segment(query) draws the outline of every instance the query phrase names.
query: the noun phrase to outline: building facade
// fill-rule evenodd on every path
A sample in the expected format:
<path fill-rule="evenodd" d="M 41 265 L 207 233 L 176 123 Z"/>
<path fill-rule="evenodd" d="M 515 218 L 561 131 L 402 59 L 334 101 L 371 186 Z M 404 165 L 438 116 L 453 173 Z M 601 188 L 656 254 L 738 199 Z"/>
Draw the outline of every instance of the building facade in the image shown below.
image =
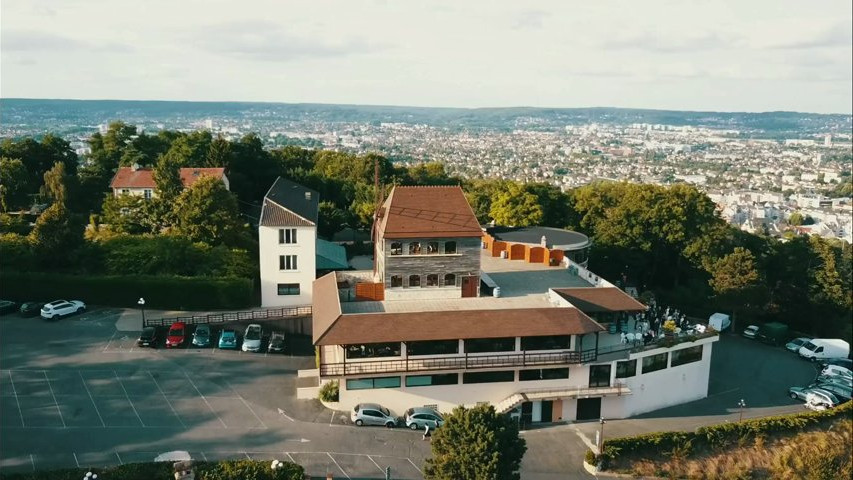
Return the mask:
<path fill-rule="evenodd" d="M 153 170 L 149 168 L 143 168 L 136 165 L 129 167 L 120 167 L 111 181 L 110 186 L 114 196 L 128 195 L 139 196 L 149 199 L 157 197 L 156 183 L 153 176 Z M 231 187 L 224 168 L 180 168 L 179 173 L 184 189 L 189 188 L 199 179 L 206 176 L 210 176 L 221 180 L 227 189 Z"/>

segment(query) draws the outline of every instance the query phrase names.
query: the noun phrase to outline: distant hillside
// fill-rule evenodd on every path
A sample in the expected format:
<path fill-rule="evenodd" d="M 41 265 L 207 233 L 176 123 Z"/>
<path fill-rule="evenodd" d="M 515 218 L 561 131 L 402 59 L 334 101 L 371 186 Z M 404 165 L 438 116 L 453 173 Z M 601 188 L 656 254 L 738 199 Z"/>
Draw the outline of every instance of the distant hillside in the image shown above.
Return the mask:
<path fill-rule="evenodd" d="M 698 126 L 754 132 L 765 132 L 773 136 L 784 134 L 851 132 L 853 125 L 850 115 L 785 112 L 746 113 L 742 112 L 704 112 L 610 108 L 535 108 L 529 107 L 468 109 L 385 106 L 229 102 L 187 102 L 163 101 L 18 99 L 0 99 L 4 126 L 41 127 L 48 130 L 58 127 L 93 126 L 115 118 L 134 123 L 158 121 L 171 125 L 202 120 L 206 118 L 222 118 L 264 123 L 273 121 L 280 122 L 374 123 L 387 122 L 415 123 L 448 128 L 510 130 L 520 128 L 535 130 L 549 130 L 588 123 L 619 124 L 641 123 Z"/>

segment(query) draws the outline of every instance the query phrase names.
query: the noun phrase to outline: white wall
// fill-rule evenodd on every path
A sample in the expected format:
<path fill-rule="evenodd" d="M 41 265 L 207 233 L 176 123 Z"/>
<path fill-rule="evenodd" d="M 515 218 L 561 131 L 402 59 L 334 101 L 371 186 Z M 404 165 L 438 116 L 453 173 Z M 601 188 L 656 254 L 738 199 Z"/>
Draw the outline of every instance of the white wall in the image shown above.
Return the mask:
<path fill-rule="evenodd" d="M 280 227 L 284 228 L 297 228 L 297 244 L 279 244 L 279 227 L 270 227 L 260 226 L 259 231 L 259 255 L 262 307 L 311 305 L 312 293 L 312 283 L 316 276 L 316 227 Z M 279 271 L 279 255 L 297 255 L 297 261 L 298 271 Z M 300 295 L 279 296 L 277 288 L 278 283 L 300 283 Z"/>
<path fill-rule="evenodd" d="M 461 287 L 415 287 L 405 288 L 396 287 L 394 288 L 385 288 L 385 301 L 408 300 L 419 300 L 450 299 L 461 298 Z"/>
<path fill-rule="evenodd" d="M 155 188 L 114 188 L 113 191 L 115 197 L 118 197 L 122 195 L 138 196 L 143 197 L 145 190 L 152 190 L 152 198 L 157 197 L 157 193 Z M 125 190 L 127 190 L 127 193 L 121 193 Z"/>

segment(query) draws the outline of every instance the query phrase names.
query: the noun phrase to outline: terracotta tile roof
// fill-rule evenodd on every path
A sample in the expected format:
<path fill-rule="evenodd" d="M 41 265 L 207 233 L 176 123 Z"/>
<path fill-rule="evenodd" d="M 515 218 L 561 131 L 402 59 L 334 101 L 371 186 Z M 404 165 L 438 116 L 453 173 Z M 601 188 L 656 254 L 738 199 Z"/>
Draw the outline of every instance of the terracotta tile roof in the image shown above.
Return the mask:
<path fill-rule="evenodd" d="M 460 186 L 395 186 L 380 211 L 379 233 L 384 238 L 426 238 L 449 237 L 482 237 L 482 230 Z"/>
<path fill-rule="evenodd" d="M 135 170 L 131 167 L 120 167 L 113 178 L 110 185 L 111 188 L 156 188 L 156 184 L 153 178 L 153 170 L 150 168 L 140 168 Z M 224 168 L 181 168 L 179 172 L 184 187 L 188 188 L 194 184 L 197 180 L 203 176 L 211 176 L 221 179 L 224 175 Z"/>
<path fill-rule="evenodd" d="M 156 188 L 156 184 L 153 178 L 153 170 L 149 168 L 142 168 L 134 170 L 130 167 L 120 167 L 117 171 L 110 184 L 110 188 Z"/>
<path fill-rule="evenodd" d="M 442 311 L 398 313 L 348 314 L 341 315 L 324 330 L 317 323 L 315 309 L 314 345 L 338 345 L 368 343 L 476 338 L 493 338 L 523 336 L 574 335 L 604 331 L 602 326 L 576 308 L 550 308 L 487 310 Z"/>
<path fill-rule="evenodd" d="M 645 311 L 647 307 L 620 289 L 615 287 L 595 287 L 593 288 L 554 288 L 554 292 L 558 294 L 579 309 L 586 313 L 632 311 Z"/>

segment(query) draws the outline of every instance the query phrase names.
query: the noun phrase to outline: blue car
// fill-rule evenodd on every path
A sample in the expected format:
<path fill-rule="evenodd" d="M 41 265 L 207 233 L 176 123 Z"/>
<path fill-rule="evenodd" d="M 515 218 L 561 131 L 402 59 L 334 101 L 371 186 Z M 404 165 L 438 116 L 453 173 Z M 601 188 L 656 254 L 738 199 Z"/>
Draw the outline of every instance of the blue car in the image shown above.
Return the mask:
<path fill-rule="evenodd" d="M 237 335 L 235 330 L 231 329 L 226 329 L 221 332 L 218 344 L 219 349 L 237 349 Z"/>

